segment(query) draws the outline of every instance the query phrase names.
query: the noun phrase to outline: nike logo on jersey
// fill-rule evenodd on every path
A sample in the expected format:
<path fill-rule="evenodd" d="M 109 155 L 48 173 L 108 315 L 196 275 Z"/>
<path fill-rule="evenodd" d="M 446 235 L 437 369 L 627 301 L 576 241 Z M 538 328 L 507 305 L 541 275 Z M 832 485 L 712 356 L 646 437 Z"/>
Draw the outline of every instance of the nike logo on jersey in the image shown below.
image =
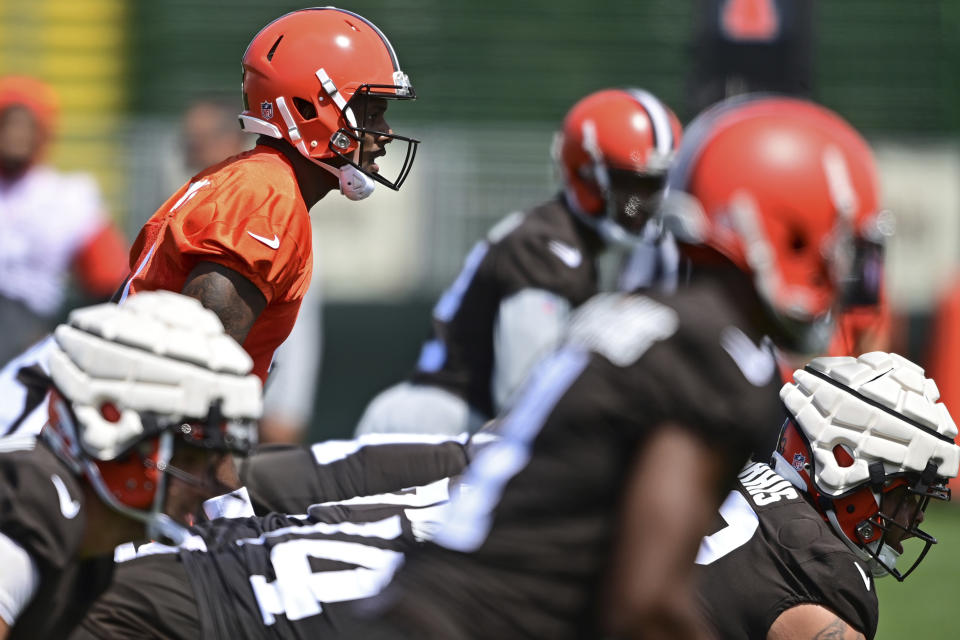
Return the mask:
<path fill-rule="evenodd" d="M 758 387 L 766 385 L 772 378 L 776 370 L 776 361 L 765 340 L 758 346 L 739 328 L 730 326 L 724 329 L 721 335 L 721 344 L 750 383 Z"/>
<path fill-rule="evenodd" d="M 582 262 L 582 255 L 580 250 L 567 244 L 555 240 L 551 240 L 548 245 L 550 250 L 565 264 L 571 268 L 577 268 Z"/>
<path fill-rule="evenodd" d="M 860 573 L 866 588 L 869 592 L 871 588 L 871 582 L 869 577 L 860 565 L 856 562 L 853 562 L 855 566 Z"/>
<path fill-rule="evenodd" d="M 72 519 L 76 517 L 79 512 L 81 505 L 79 501 L 72 499 L 64 482 L 57 474 L 52 474 L 51 479 L 58 496 L 60 509 L 64 517 L 68 519 Z"/>
<path fill-rule="evenodd" d="M 252 237 L 257 240 L 261 242 L 270 248 L 275 250 L 279 248 L 280 242 L 279 238 L 275 233 L 272 240 L 266 238 L 262 236 L 256 234 L 250 231 L 246 232 Z"/>

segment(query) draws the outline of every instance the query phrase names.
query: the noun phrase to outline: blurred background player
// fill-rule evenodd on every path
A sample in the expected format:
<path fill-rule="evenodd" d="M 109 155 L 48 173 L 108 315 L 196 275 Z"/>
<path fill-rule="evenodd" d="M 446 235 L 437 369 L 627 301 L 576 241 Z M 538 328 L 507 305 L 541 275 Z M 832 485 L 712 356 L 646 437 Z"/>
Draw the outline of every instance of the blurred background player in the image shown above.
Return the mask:
<path fill-rule="evenodd" d="M 250 149 L 253 141 L 237 124 L 236 100 L 232 97 L 201 97 L 191 102 L 182 115 L 180 126 L 180 139 L 183 157 L 183 163 L 188 173 L 177 181 L 177 186 L 203 170 Z"/>
<path fill-rule="evenodd" d="M 0 439 L 0 565 L 0 638 L 61 638 L 110 579 L 113 549 L 120 542 L 143 538 L 183 541 L 186 523 L 199 509 L 201 501 L 224 491 L 224 485 L 217 477 L 224 455 L 248 451 L 261 409 L 260 382 L 251 372 L 252 360 L 224 331 L 217 317 L 192 299 L 167 291 L 132 296 L 123 307 L 108 303 L 71 312 L 69 323 L 56 328 L 50 360 L 51 415 L 41 434 L 19 433 Z"/>
<path fill-rule="evenodd" d="M 383 118 L 389 101 L 416 97 L 389 41 L 375 25 L 351 12 L 329 7 L 294 11 L 270 23 L 256 35 L 244 54 L 242 129 L 259 135 L 255 149 L 202 171 L 161 206 L 140 232 L 131 254 L 131 273 L 120 299 L 132 292 L 164 288 L 195 297 L 220 317 L 228 334 L 242 344 L 254 360 L 254 372 L 265 380 L 274 352 L 291 331 L 312 274 L 312 237 L 308 209 L 334 188 L 353 201 L 369 197 L 377 183 L 398 190 L 411 168 L 418 141 L 395 135 Z M 382 175 L 377 160 L 394 140 L 401 140 L 403 162 L 393 180 Z"/>
<path fill-rule="evenodd" d="M 376 432 L 427 432 L 453 434 L 475 430 L 505 407 L 538 358 L 555 347 L 572 310 L 598 291 L 597 255 L 611 244 L 641 243 L 644 226 L 651 216 L 667 170 L 681 136 L 681 125 L 671 110 L 652 94 L 640 89 L 606 89 L 583 98 L 569 110 L 555 144 L 555 156 L 564 184 L 562 193 L 535 208 L 503 218 L 470 252 L 459 275 L 434 306 L 432 336 L 423 346 L 411 379 L 388 389 L 372 400 L 356 428 L 358 434 Z"/>
<path fill-rule="evenodd" d="M 274 443 L 290 443 L 302 441 L 313 414 L 314 398 L 322 355 L 321 286 L 319 275 L 319 259 L 314 251 L 311 283 L 304 297 L 292 331 L 276 352 L 264 396 L 264 413 L 260 423 L 259 443 L 263 444 Z M 184 165 L 191 175 L 247 150 L 251 140 L 237 124 L 237 116 L 234 101 L 216 97 L 206 97 L 192 102 L 181 118 L 181 137 Z"/>
<path fill-rule="evenodd" d="M 936 539 L 919 529 L 929 500 L 950 500 L 946 482 L 958 474 L 960 448 L 953 442 L 958 430 L 942 402 L 934 380 L 923 378 L 923 370 L 898 355 L 874 352 L 858 357 L 819 358 L 794 373 L 794 381 L 785 385 L 780 393 L 789 413 L 770 465 L 759 462 L 748 465 L 740 474 L 737 486 L 720 508 L 721 528 L 703 540 L 698 556 L 700 604 L 719 638 L 874 638 L 878 622 L 878 603 L 873 578 L 892 575 L 900 582 L 918 566 Z"/>
<path fill-rule="evenodd" d="M 661 212 L 692 267 L 676 294 L 601 294 L 581 307 L 573 319 L 565 345 L 537 368 L 514 405 L 490 429 L 502 438 L 479 453 L 462 476 L 468 490 L 455 497 L 433 542 L 408 558 L 384 593 L 378 621 L 344 633 L 342 637 L 550 637 L 697 638 L 709 636 L 694 606 L 695 550 L 748 454 L 764 446 L 782 419 L 776 363 L 770 344 L 795 351 L 819 348 L 829 337 L 830 320 L 852 266 L 849 255 L 863 225 L 876 211 L 878 196 L 871 152 L 857 133 L 837 115 L 810 102 L 782 97 L 726 102 L 700 116 L 687 131 L 667 178 L 668 206 Z"/>
<path fill-rule="evenodd" d="M 767 92 L 804 98 L 811 97 L 814 87 L 814 30 L 815 2 L 780 2 L 776 0 L 696 0 L 697 9 L 693 40 L 693 60 L 686 93 L 686 105 L 695 113 L 718 101 L 747 93 Z M 845 295 L 843 310 L 837 318 L 834 336 L 824 353 L 837 356 L 855 355 L 878 350 L 889 350 L 891 346 L 891 314 L 884 290 L 884 246 L 892 229 L 891 215 L 887 214 L 870 233 L 858 240 L 856 260 L 866 262 L 854 271 L 859 282 L 851 282 Z M 783 363 L 784 378 L 788 379 L 795 363 Z"/>
<path fill-rule="evenodd" d="M 57 125 L 57 98 L 50 86 L 34 78 L 22 76 L 1 76 L 0 81 L 0 327 L 0 366 L 51 331 L 62 307 L 70 278 L 79 286 L 78 294 L 95 300 L 109 298 L 127 274 L 126 241 L 110 221 L 93 176 L 81 173 L 62 173 L 45 163 L 47 149 L 54 139 Z"/>

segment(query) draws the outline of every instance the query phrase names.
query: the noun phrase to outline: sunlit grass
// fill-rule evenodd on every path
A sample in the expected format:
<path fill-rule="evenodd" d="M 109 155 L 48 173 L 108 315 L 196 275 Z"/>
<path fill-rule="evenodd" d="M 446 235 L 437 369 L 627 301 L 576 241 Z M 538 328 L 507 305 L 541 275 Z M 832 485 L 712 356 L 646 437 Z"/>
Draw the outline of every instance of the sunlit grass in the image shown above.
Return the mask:
<path fill-rule="evenodd" d="M 956 640 L 960 635 L 960 538 L 960 504 L 931 504 L 922 528 L 937 538 L 939 543 L 933 547 L 919 568 L 901 584 L 888 577 L 876 582 L 880 606 L 880 622 L 877 636 L 878 640 L 901 640 L 907 638 L 930 640 Z"/>

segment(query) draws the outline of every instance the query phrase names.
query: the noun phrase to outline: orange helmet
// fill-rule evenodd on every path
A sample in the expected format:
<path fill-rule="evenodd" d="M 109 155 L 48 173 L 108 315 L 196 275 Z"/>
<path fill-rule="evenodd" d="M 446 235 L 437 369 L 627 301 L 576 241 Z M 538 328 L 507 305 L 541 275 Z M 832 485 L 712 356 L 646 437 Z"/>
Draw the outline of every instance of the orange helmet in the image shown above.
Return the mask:
<path fill-rule="evenodd" d="M 613 192 L 619 177 L 628 179 L 627 190 L 636 187 L 636 192 L 644 192 L 646 201 L 659 191 L 682 134 L 680 122 L 671 110 L 652 94 L 640 89 L 606 89 L 591 94 L 577 102 L 567 114 L 554 143 L 554 155 L 561 172 L 567 201 L 571 208 L 598 227 L 605 236 L 620 237 L 627 230 L 636 231 L 647 220 L 653 209 L 651 202 L 626 202 L 620 207 Z"/>
<path fill-rule="evenodd" d="M 838 115 L 809 101 L 779 97 L 748 97 L 725 101 L 702 114 L 692 123 L 668 177 L 662 219 L 694 261 L 716 261 L 718 254 L 753 277 L 756 289 L 782 329 L 790 347 L 820 353 L 829 337 L 832 313 L 844 286 L 851 278 L 855 238 L 863 237 L 878 219 L 878 184 L 872 152 L 858 133 Z"/>
<path fill-rule="evenodd" d="M 352 12 L 332 7 L 321 7 L 294 11 L 275 20 L 259 31 L 248 46 L 242 59 L 244 112 L 239 116 L 243 130 L 286 140 L 303 155 L 341 177 L 341 187 L 345 195 L 355 200 L 370 194 L 375 181 L 397 190 L 410 172 L 419 141 L 384 131 L 366 129 L 366 99 L 352 104 L 351 98 L 365 96 L 392 99 L 415 99 L 415 93 L 406 74 L 401 72 L 395 51 L 386 36 L 370 21 Z M 379 137 L 406 142 L 405 157 L 396 177 L 391 181 L 376 171 L 365 170 L 360 165 L 364 133 L 372 133 Z M 328 162 L 335 157 L 344 160 L 348 175 L 358 184 L 346 184 L 339 168 Z"/>

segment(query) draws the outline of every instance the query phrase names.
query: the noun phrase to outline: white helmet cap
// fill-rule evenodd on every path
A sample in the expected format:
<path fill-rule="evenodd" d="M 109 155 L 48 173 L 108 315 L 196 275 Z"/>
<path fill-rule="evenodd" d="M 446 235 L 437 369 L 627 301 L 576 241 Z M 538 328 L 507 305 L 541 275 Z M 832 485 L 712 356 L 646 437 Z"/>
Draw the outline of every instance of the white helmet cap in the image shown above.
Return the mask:
<path fill-rule="evenodd" d="M 933 380 L 924 377 L 923 369 L 897 354 L 873 352 L 858 357 L 826 357 L 814 359 L 805 370 L 797 370 L 794 375 L 795 382 L 785 384 L 780 393 L 781 398 L 808 439 L 815 462 L 815 481 L 822 494 L 839 496 L 871 479 L 869 467 L 871 462 L 881 462 L 886 476 L 909 472 L 922 473 L 930 462 L 936 463 L 936 475 L 945 478 L 955 477 L 960 467 L 960 447 L 953 443 L 958 431 L 944 404 L 939 402 L 939 392 Z M 834 454 L 836 445 L 843 445 L 855 460 L 851 466 L 840 466 Z"/>
<path fill-rule="evenodd" d="M 774 462 L 779 473 L 810 493 L 813 503 L 852 552 L 865 561 L 875 577 L 890 574 L 901 581 L 916 568 L 936 539 L 917 528 L 929 498 L 949 500 L 946 480 L 957 475 L 960 464 L 960 448 L 953 442 L 958 430 L 943 404 L 938 402 L 940 393 L 933 381 L 924 377 L 922 368 L 895 354 L 872 352 L 859 357 L 819 358 L 794 373 L 794 382 L 785 384 L 779 393 L 792 418 L 784 427 Z M 887 533 L 900 528 L 903 532 L 892 540 L 914 537 L 925 545 L 908 570 L 895 569 L 901 549 L 888 543 Z M 903 487 L 909 492 L 898 497 L 901 502 L 911 495 L 920 497 L 910 523 L 898 522 L 893 514 L 898 507 L 884 506 L 884 495 Z"/>
<path fill-rule="evenodd" d="M 66 324 L 57 327 L 49 365 L 51 377 L 59 398 L 52 403 L 56 418 L 44 432 L 58 456 L 88 478 L 102 500 L 122 513 L 144 521 L 170 536 L 171 522 L 161 513 L 165 491 L 165 472 L 173 452 L 173 430 L 189 433 L 194 423 L 207 424 L 204 445 L 227 450 L 246 450 L 255 439 L 256 422 L 262 411 L 261 381 L 250 373 L 253 361 L 240 345 L 226 334 L 217 316 L 194 299 L 164 290 L 133 295 L 122 305 L 107 303 L 72 311 Z M 118 460 L 146 440 L 156 444 L 146 456 L 143 467 Z M 123 475 L 105 472 L 123 465 Z"/>

